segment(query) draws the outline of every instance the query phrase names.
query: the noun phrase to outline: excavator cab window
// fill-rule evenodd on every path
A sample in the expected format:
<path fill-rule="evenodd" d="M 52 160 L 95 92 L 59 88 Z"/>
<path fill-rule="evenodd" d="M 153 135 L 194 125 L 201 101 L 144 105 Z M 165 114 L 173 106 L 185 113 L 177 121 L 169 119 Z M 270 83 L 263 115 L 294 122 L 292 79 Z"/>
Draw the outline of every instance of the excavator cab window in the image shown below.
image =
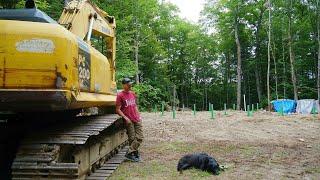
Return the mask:
<path fill-rule="evenodd" d="M 91 45 L 101 53 L 105 56 L 107 56 L 107 50 L 106 41 L 104 37 L 103 36 L 99 36 L 93 35 L 91 37 Z"/>

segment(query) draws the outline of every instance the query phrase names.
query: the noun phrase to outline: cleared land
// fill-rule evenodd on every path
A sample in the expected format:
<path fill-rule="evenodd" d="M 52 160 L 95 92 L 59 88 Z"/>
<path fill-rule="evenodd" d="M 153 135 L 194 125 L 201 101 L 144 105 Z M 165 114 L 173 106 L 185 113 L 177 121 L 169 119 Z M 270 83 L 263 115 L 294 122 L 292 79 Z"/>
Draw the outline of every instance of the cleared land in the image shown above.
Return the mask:
<path fill-rule="evenodd" d="M 280 116 L 275 113 L 270 113 L 261 111 L 254 113 L 253 117 L 247 117 L 244 112 L 230 111 L 225 116 L 223 112 L 218 112 L 214 120 L 210 119 L 210 112 L 198 112 L 194 117 L 190 111 L 188 112 L 178 112 L 176 119 L 172 120 L 172 115 L 167 111 L 164 116 L 153 113 L 142 113 L 145 139 L 141 149 L 143 163 L 134 163 L 126 162 L 122 164 L 112 176 L 111 179 L 320 179 L 320 117 L 296 115 L 284 116 Z M 187 170 L 181 176 L 176 170 L 176 166 L 179 159 L 182 155 L 193 152 L 206 152 L 215 157 L 220 164 L 228 166 L 227 170 L 218 176 L 213 176 L 207 173 L 196 170 Z"/>

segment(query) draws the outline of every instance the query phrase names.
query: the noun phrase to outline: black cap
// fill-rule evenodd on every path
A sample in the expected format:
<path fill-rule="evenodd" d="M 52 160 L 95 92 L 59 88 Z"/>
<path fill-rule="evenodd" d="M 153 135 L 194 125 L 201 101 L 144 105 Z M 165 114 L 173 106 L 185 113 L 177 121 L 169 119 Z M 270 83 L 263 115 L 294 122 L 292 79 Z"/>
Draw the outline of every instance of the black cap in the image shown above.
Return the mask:
<path fill-rule="evenodd" d="M 127 78 L 125 78 L 122 80 L 122 84 L 127 84 L 131 85 L 133 82 L 132 83 L 131 79 Z"/>

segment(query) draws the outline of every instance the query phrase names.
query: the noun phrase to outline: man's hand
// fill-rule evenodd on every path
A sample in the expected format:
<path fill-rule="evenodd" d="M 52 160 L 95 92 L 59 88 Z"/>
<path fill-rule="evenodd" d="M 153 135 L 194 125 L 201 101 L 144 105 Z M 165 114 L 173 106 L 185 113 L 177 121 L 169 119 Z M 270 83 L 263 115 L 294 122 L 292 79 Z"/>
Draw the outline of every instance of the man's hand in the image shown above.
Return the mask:
<path fill-rule="evenodd" d="M 123 118 L 124 118 L 127 124 L 128 124 L 132 123 L 130 119 L 128 117 L 124 116 Z"/>
<path fill-rule="evenodd" d="M 132 123 L 130 119 L 124 115 L 124 114 L 120 109 L 121 106 L 117 105 L 116 107 L 116 111 L 119 115 L 125 119 L 126 123 L 129 123 L 127 124 Z"/>

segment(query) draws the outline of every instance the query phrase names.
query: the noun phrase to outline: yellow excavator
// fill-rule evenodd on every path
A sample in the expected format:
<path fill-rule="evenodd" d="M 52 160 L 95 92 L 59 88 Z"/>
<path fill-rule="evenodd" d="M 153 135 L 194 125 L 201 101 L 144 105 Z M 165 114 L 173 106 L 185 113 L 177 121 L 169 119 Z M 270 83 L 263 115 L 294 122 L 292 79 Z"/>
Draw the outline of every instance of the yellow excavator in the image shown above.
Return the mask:
<path fill-rule="evenodd" d="M 2 165 L 8 167 L 9 179 L 104 179 L 111 174 L 123 159 L 124 150 L 127 143 L 127 137 L 121 121 L 113 111 L 116 97 L 115 64 L 116 39 L 115 34 L 116 23 L 114 17 L 110 16 L 88 0 L 72 0 L 65 6 L 58 23 L 43 12 L 37 9 L 34 0 L 27 0 L 24 9 L 0 9 L 0 129 L 0 150 Z"/>

